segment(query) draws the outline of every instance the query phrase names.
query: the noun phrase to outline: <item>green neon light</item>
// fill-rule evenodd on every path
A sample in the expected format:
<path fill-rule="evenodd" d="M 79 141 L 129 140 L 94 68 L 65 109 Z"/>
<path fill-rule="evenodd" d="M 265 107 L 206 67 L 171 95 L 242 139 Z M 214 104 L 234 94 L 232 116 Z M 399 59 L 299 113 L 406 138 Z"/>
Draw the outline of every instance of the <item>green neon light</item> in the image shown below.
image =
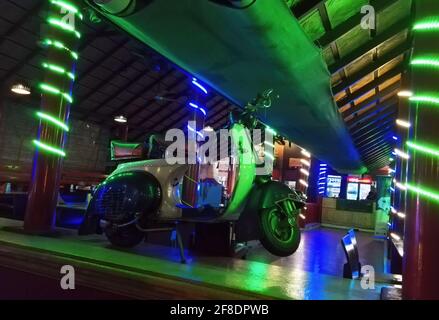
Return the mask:
<path fill-rule="evenodd" d="M 38 140 L 33 140 L 33 142 L 37 147 L 54 154 L 64 157 L 66 156 L 65 152 L 59 149 L 46 144 Z"/>
<path fill-rule="evenodd" d="M 435 96 L 423 95 L 416 95 L 409 98 L 409 100 L 413 102 L 422 102 L 430 104 L 439 104 L 439 97 Z"/>
<path fill-rule="evenodd" d="M 48 23 L 65 31 L 69 32 L 74 33 L 77 38 L 81 38 L 81 34 L 70 25 L 61 21 L 61 20 L 54 18 L 49 18 L 48 21 Z"/>
<path fill-rule="evenodd" d="M 48 114 L 43 113 L 41 112 L 37 112 L 36 115 L 41 119 L 46 120 L 59 127 L 65 131 L 69 132 L 69 128 L 65 123 L 58 119 Z"/>
<path fill-rule="evenodd" d="M 43 39 L 43 44 L 48 46 L 52 46 L 58 49 L 64 50 L 70 53 L 70 54 L 74 60 L 78 60 L 79 56 L 77 53 L 71 50 L 67 47 L 61 42 L 56 40 L 46 39 L 44 41 Z"/>
<path fill-rule="evenodd" d="M 416 66 L 426 67 L 430 67 L 439 69 L 439 58 L 435 57 L 433 59 L 433 57 L 431 58 L 416 58 L 411 61 L 410 64 Z"/>
<path fill-rule="evenodd" d="M 42 65 L 43 67 L 60 74 L 64 74 L 67 75 L 70 79 L 74 81 L 75 79 L 74 73 L 68 72 L 63 68 L 57 65 L 53 64 L 46 63 L 42 63 Z"/>
<path fill-rule="evenodd" d="M 40 88 L 45 91 L 55 94 L 60 94 L 61 92 L 60 90 L 54 87 L 43 83 L 43 84 L 40 85 Z"/>
<path fill-rule="evenodd" d="M 81 20 L 83 19 L 83 15 L 79 12 L 78 8 L 71 4 L 67 2 L 63 1 L 51 0 L 51 3 L 60 7 L 77 15 Z"/>
<path fill-rule="evenodd" d="M 439 157 L 439 149 L 429 146 L 422 144 L 416 143 L 409 141 L 406 142 L 406 143 L 409 148 L 425 153 L 435 156 Z"/>
<path fill-rule="evenodd" d="M 431 190 L 418 186 L 416 186 L 406 183 L 405 186 L 408 190 L 416 193 L 425 197 L 429 198 L 433 200 L 439 201 L 439 193 L 436 191 Z"/>
<path fill-rule="evenodd" d="M 234 124 L 231 129 L 232 141 L 235 145 L 239 153 L 239 174 L 232 198 L 228 205 L 225 215 L 232 215 L 237 212 L 238 209 L 245 205 L 247 197 L 253 187 L 253 183 L 256 175 L 256 162 L 255 155 L 253 151 L 252 144 L 245 128 L 242 124 Z M 239 146 L 239 141 L 242 144 Z"/>
<path fill-rule="evenodd" d="M 69 101 L 69 103 L 73 103 L 73 99 L 69 94 L 62 92 L 57 88 L 53 86 L 43 83 L 41 85 L 40 83 L 40 88 L 44 91 L 58 95 L 60 95 L 64 97 L 65 99 Z"/>
<path fill-rule="evenodd" d="M 430 31 L 439 30 L 439 18 L 435 18 L 437 17 L 433 18 L 430 18 L 423 21 L 418 22 L 414 24 L 413 30 L 420 31 Z"/>

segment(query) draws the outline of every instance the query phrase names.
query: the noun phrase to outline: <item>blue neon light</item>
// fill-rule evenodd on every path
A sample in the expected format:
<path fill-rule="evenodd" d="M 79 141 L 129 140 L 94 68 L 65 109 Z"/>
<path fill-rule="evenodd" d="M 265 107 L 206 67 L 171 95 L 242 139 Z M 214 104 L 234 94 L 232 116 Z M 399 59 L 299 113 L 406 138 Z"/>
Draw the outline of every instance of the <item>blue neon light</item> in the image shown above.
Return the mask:
<path fill-rule="evenodd" d="M 397 141 L 398 139 L 399 138 L 395 136 L 391 137 L 393 138 L 393 140 Z"/>
<path fill-rule="evenodd" d="M 205 87 L 201 85 L 201 84 L 196 81 L 199 81 L 195 78 L 192 79 L 192 84 L 199 88 L 202 91 L 206 94 L 208 94 L 208 92 Z"/>
<path fill-rule="evenodd" d="M 207 114 L 204 108 L 200 107 L 194 103 L 192 102 L 190 102 L 189 105 L 190 106 L 193 108 L 194 108 L 200 111 L 204 114 L 205 117 Z"/>
<path fill-rule="evenodd" d="M 324 195 L 326 191 L 326 187 L 327 181 L 326 182 L 327 176 L 327 174 L 328 164 L 324 163 L 320 163 L 319 165 L 318 182 L 317 180 L 318 194 L 320 195 Z"/>

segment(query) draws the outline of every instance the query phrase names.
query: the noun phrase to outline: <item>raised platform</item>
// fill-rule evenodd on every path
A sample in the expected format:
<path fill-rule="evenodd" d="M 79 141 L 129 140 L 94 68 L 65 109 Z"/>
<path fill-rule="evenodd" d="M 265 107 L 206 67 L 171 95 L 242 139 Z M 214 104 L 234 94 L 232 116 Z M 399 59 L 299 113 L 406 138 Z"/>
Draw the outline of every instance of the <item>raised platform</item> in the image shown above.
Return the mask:
<path fill-rule="evenodd" d="M 142 299 L 332 299 L 379 299 L 381 286 L 377 284 L 374 290 L 362 290 L 359 281 L 349 280 L 338 277 L 258 262 L 218 257 L 191 257 L 186 265 L 178 262 L 178 250 L 173 248 L 144 244 L 132 250 L 122 251 L 111 247 L 104 237 L 96 235 L 79 237 L 72 230 L 60 229 L 57 237 L 47 237 L 26 235 L 18 232 L 21 222 L 0 218 L 0 265 L 11 270 L 16 270 L 40 277 L 50 278 L 52 282 L 61 280 L 60 267 L 67 264 L 75 267 L 77 286 L 108 293 L 123 297 Z M 64 296 L 68 295 L 65 291 L 58 289 Z"/>

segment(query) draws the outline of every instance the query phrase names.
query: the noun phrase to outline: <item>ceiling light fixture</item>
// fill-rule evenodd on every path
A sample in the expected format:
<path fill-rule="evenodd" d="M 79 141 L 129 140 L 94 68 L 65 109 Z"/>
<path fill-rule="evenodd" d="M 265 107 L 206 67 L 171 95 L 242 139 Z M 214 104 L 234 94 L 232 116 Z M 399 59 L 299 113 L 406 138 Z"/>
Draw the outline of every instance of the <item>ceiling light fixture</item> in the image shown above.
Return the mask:
<path fill-rule="evenodd" d="M 20 83 L 16 84 L 11 87 L 11 91 L 17 94 L 23 95 L 27 95 L 31 94 L 31 91 L 29 87 L 24 85 Z"/>
<path fill-rule="evenodd" d="M 121 123 L 125 123 L 127 122 L 127 118 L 121 115 L 114 117 L 114 121 L 117 122 Z"/>

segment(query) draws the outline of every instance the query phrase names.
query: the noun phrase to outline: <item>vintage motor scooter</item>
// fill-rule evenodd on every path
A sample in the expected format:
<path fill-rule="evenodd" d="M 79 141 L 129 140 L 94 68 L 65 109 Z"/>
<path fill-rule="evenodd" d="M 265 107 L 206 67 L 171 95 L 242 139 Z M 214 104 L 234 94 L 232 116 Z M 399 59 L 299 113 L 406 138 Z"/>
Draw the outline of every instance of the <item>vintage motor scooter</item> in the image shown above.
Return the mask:
<path fill-rule="evenodd" d="M 229 126 L 232 146 L 237 153 L 224 161 L 211 164 L 169 164 L 166 159 L 150 159 L 119 164 L 116 170 L 103 182 L 97 187 L 89 204 L 84 221 L 79 230 L 80 235 L 95 232 L 103 232 L 112 244 L 119 247 L 134 247 L 145 238 L 145 232 L 178 222 L 204 223 L 229 223 L 233 226 L 235 242 L 245 242 L 258 239 L 268 251 L 277 256 L 288 256 L 296 251 L 300 242 L 300 231 L 297 220 L 301 209 L 305 204 L 305 198 L 302 194 L 291 189 L 281 182 L 271 180 L 271 174 L 257 175 L 257 157 L 248 129 L 254 129 L 260 124 L 255 115 L 261 108 L 270 108 L 272 90 L 268 90 L 246 105 L 243 112 L 230 116 Z M 226 165 L 227 179 L 221 184 L 214 180 L 219 178 L 218 166 Z M 209 172 L 204 178 L 202 172 Z"/>

